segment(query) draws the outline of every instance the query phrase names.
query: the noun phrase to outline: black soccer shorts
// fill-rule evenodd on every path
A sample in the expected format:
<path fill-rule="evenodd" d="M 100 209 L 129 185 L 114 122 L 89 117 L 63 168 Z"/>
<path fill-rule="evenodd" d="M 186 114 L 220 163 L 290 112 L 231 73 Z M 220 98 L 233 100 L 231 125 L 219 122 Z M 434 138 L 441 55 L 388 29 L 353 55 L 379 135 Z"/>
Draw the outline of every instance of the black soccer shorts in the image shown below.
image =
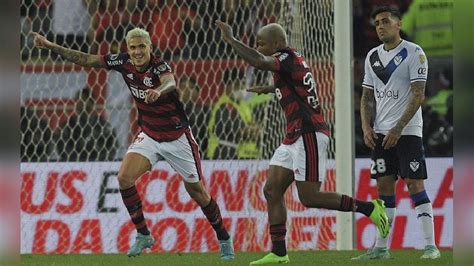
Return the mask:
<path fill-rule="evenodd" d="M 427 179 L 427 175 L 426 164 L 423 145 L 422 138 L 417 136 L 409 135 L 402 135 L 395 146 L 388 150 L 385 150 L 382 146 L 382 142 L 385 135 L 377 133 L 378 139 L 375 140 L 376 145 L 371 155 L 371 178 L 376 179 L 379 177 L 386 176 L 395 175 L 395 178 L 402 177 L 400 178 L 419 179 Z"/>

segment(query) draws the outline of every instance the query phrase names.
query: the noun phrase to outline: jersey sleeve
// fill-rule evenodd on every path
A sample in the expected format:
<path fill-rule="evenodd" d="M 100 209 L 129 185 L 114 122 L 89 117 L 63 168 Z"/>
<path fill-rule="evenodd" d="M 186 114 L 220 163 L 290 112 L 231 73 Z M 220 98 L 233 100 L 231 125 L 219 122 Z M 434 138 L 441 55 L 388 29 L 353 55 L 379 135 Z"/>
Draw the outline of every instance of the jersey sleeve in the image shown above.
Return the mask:
<path fill-rule="evenodd" d="M 277 66 L 278 71 L 276 72 L 292 72 L 294 68 L 294 63 L 292 59 L 292 55 L 290 53 L 286 52 L 280 52 L 273 55 L 275 62 L 275 63 Z"/>
<path fill-rule="evenodd" d="M 101 59 L 104 64 L 105 64 L 107 69 L 112 69 L 120 72 L 122 70 L 122 66 L 125 64 L 128 59 L 128 54 L 124 53 L 119 53 L 121 54 L 109 54 L 101 56 Z"/>
<path fill-rule="evenodd" d="M 425 54 L 421 47 L 417 46 L 416 46 L 415 50 L 411 54 L 409 65 L 410 81 L 411 83 L 417 81 L 425 81 L 427 80 L 428 72 L 428 62 Z"/>
<path fill-rule="evenodd" d="M 154 68 L 153 71 L 154 74 L 160 76 L 168 74 L 173 74 L 173 71 L 170 65 L 166 62 L 161 60 L 161 61 L 158 62 Z"/>
<path fill-rule="evenodd" d="M 365 60 L 364 67 L 364 77 L 363 81 L 362 86 L 369 89 L 374 89 L 374 84 L 373 77 L 371 73 L 371 67 L 369 58 L 371 53 L 369 53 L 366 58 Z"/>

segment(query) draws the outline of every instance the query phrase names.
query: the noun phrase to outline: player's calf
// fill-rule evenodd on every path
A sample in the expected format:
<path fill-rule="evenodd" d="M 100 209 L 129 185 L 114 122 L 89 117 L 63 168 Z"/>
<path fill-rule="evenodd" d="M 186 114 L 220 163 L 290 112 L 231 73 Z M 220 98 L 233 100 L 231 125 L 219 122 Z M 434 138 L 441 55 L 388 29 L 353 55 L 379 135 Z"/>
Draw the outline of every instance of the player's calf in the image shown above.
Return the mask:
<path fill-rule="evenodd" d="M 297 181 L 298 193 L 301 201 L 305 206 L 315 208 L 323 208 L 333 210 L 337 210 L 345 212 L 358 212 L 363 214 L 370 218 L 376 225 L 382 237 L 386 238 L 390 229 L 388 218 L 385 212 L 385 207 L 382 200 L 374 200 L 371 202 L 357 200 L 347 195 L 343 195 L 332 192 L 317 192 L 319 189 L 319 182 Z"/>
<path fill-rule="evenodd" d="M 208 220 L 215 232 L 218 240 L 222 259 L 225 260 L 234 259 L 234 252 L 233 243 L 223 223 L 223 221 L 219 207 L 217 203 L 207 192 L 201 182 L 195 183 L 185 183 L 186 189 L 190 195 L 198 204 L 201 208 L 204 214 Z"/>

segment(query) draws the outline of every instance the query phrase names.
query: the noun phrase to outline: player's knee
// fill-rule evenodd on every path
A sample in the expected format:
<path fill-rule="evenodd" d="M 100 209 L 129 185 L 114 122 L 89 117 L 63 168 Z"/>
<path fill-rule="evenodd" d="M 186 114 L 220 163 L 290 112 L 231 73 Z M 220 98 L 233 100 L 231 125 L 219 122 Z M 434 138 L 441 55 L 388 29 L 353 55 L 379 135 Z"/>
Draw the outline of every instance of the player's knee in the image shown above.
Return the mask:
<path fill-rule="evenodd" d="M 394 189 L 388 186 L 378 186 L 378 191 L 379 195 L 386 195 L 384 196 L 394 195 Z"/>
<path fill-rule="evenodd" d="M 390 182 L 379 180 L 377 182 L 377 188 L 380 195 L 387 195 L 385 196 L 391 195 L 395 195 L 395 182 Z"/>
<path fill-rule="evenodd" d="M 264 190 L 264 196 L 267 201 L 271 200 L 272 194 L 272 188 L 266 184 L 265 184 L 264 188 L 263 192 Z"/>
<path fill-rule="evenodd" d="M 321 207 L 320 196 L 320 192 L 316 191 L 317 192 L 311 191 L 312 192 L 307 191 L 303 191 L 299 190 L 298 192 L 298 196 L 302 205 L 308 208 L 317 208 Z"/>
<path fill-rule="evenodd" d="M 409 191 L 410 194 L 415 194 L 424 190 L 424 184 L 423 180 L 419 179 L 421 180 L 411 179 L 407 179 L 406 181 L 407 187 Z"/>
<path fill-rule="evenodd" d="M 197 183 L 185 183 L 185 187 L 189 195 L 193 200 L 197 202 L 199 206 L 204 206 L 208 204 L 210 199 L 210 197 L 206 190 L 200 185 Z"/>
<path fill-rule="evenodd" d="M 307 196 L 303 194 L 299 194 L 299 198 L 302 205 L 306 207 L 313 207 L 314 203 L 313 205 L 312 203 Z"/>
<path fill-rule="evenodd" d="M 264 189 L 264 193 L 265 199 L 269 202 L 273 201 L 277 199 L 282 196 L 278 191 L 278 190 L 273 187 L 272 185 L 266 184 L 265 183 Z"/>
<path fill-rule="evenodd" d="M 126 189 L 131 187 L 135 185 L 135 181 L 133 177 L 124 173 L 120 173 L 120 171 L 117 177 L 118 178 L 119 188 L 122 189 Z"/>

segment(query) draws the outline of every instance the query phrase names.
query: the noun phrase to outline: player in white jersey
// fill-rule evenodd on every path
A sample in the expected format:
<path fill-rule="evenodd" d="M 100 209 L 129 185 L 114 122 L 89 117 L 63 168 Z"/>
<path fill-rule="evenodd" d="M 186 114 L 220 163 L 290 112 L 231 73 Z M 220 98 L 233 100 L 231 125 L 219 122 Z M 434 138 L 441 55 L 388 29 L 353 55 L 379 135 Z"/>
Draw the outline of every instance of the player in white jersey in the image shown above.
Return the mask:
<path fill-rule="evenodd" d="M 378 37 L 384 43 L 368 52 L 365 62 L 365 74 L 363 84 L 363 94 L 361 100 L 361 117 L 365 143 L 372 149 L 371 177 L 376 179 L 380 199 L 384 200 L 390 224 L 395 216 L 395 185 L 398 177 L 403 178 L 407 185 L 411 198 L 414 203 L 418 220 L 421 226 L 426 243 L 425 250 L 422 259 L 435 259 L 440 257 L 440 253 L 435 244 L 432 206 L 424 187 L 424 181 L 427 177 L 424 153 L 422 142 L 422 129 L 423 125 L 421 107 L 423 102 L 428 69 L 428 64 L 425 54 L 420 46 L 402 39 L 400 35 L 401 19 L 397 9 L 384 6 L 373 11 L 372 15 Z M 377 235 L 375 246 L 366 253 L 353 259 L 374 259 L 391 258 L 387 245 L 387 240 Z M 371 105 L 375 99 L 375 119 L 373 129 L 371 125 Z"/>

